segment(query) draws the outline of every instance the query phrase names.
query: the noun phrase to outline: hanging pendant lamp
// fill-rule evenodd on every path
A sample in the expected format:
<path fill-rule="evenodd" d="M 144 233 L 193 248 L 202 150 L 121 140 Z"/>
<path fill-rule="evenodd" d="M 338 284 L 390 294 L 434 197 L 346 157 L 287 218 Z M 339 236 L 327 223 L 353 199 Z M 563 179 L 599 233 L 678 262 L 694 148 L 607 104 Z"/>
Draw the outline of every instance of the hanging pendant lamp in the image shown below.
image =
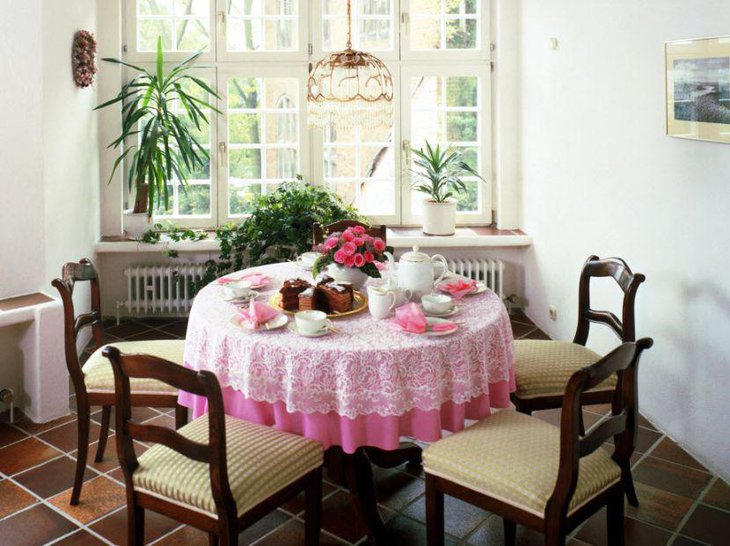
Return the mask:
<path fill-rule="evenodd" d="M 307 85 L 308 117 L 309 126 L 324 127 L 335 123 L 339 126 L 364 126 L 369 128 L 392 125 L 394 87 L 391 73 L 382 61 L 369 53 L 353 50 L 351 40 L 351 1 L 347 0 L 347 21 L 348 27 L 347 42 L 345 50 L 333 53 L 318 62 L 310 74 Z"/>

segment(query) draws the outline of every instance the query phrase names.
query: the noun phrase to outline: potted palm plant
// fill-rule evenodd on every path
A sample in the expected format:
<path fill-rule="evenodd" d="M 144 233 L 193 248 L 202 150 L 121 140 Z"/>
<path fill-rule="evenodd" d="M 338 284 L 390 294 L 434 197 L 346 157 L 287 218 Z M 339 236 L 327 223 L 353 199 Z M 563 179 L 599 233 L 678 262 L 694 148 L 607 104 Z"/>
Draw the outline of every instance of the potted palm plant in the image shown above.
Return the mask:
<path fill-rule="evenodd" d="M 423 224 L 423 232 L 429 235 L 453 235 L 455 231 L 457 203 L 455 197 L 467 191 L 467 187 L 461 178 L 465 176 L 474 176 L 484 181 L 483 177 L 473 168 L 464 161 L 460 152 L 446 148 L 442 149 L 438 143 L 434 149 L 427 140 L 423 149 L 410 149 L 414 156 L 413 163 L 416 167 L 410 170 L 413 176 L 412 188 L 426 195 L 423 206 L 424 213 Z"/>
<path fill-rule="evenodd" d="M 126 66 L 136 71 L 137 75 L 126 84 L 115 98 L 97 106 L 96 110 L 120 103 L 122 115 L 122 132 L 108 147 L 125 149 L 114 162 L 110 180 L 125 158 L 128 163 L 128 182 L 130 191 L 135 190 L 134 208 L 125 212 L 125 229 L 130 236 L 138 239 L 147 228 L 156 207 L 163 203 L 167 209 L 169 198 L 169 184 L 176 179 L 186 191 L 188 174 L 204 166 L 209 159 L 209 153 L 191 133 L 208 125 L 205 109 L 220 112 L 206 100 L 195 95 L 195 90 L 206 96 L 221 97 L 206 82 L 189 73 L 200 53 L 194 54 L 165 73 L 161 38 L 158 38 L 155 70 L 151 71 L 113 58 L 105 58 L 104 61 Z"/>

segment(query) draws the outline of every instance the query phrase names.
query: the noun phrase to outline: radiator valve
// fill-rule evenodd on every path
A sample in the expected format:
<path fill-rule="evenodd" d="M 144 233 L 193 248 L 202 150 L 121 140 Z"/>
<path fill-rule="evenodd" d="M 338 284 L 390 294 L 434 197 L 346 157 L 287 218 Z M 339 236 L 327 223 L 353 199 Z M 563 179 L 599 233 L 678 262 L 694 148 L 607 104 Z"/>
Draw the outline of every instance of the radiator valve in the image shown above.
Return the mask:
<path fill-rule="evenodd" d="M 11 388 L 6 388 L 1 390 L 0 391 L 0 402 L 7 404 L 9 407 L 9 421 L 11 424 L 14 420 L 14 394 Z"/>

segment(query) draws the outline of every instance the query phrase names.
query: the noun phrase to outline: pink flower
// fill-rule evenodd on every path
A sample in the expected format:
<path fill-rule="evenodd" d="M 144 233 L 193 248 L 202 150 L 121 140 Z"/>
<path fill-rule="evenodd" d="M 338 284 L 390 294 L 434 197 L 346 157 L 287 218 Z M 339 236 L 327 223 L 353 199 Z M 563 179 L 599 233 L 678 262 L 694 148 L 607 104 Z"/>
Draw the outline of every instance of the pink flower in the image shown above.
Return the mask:
<path fill-rule="evenodd" d="M 365 244 L 364 238 L 360 237 L 355 237 L 352 242 L 357 246 L 359 247 Z"/>
<path fill-rule="evenodd" d="M 349 229 L 344 232 L 343 231 L 342 238 L 347 242 L 352 241 L 355 237 L 354 233 Z"/>
<path fill-rule="evenodd" d="M 354 256 L 347 256 L 346 255 L 344 264 L 347 268 L 348 267 L 352 268 L 355 262 Z"/>
<path fill-rule="evenodd" d="M 369 251 L 365 251 L 364 254 L 364 258 L 367 263 L 371 263 L 375 260 L 374 255 L 373 253 Z"/>
<path fill-rule="evenodd" d="M 385 250 L 385 246 L 386 246 L 382 239 L 376 237 L 373 241 L 373 246 L 376 251 L 381 252 Z"/>
<path fill-rule="evenodd" d="M 363 254 L 359 253 L 358 253 L 354 255 L 354 265 L 359 268 L 364 266 L 366 262 L 365 258 L 364 258 Z"/>
<path fill-rule="evenodd" d="M 355 253 L 357 249 L 356 245 L 352 242 L 346 242 L 341 249 L 346 256 L 350 256 L 354 254 Z"/>
<path fill-rule="evenodd" d="M 387 264 L 383 262 L 376 262 L 378 261 L 374 262 L 374 263 L 376 267 L 379 271 L 383 271 L 383 270 L 387 269 Z"/>
<path fill-rule="evenodd" d="M 345 252 L 341 249 L 334 253 L 334 258 L 335 262 L 342 264 L 346 263 L 346 259 L 348 256 L 344 253 Z"/>
<path fill-rule="evenodd" d="M 366 231 L 366 229 L 362 226 L 357 225 L 359 226 L 355 226 L 351 229 L 353 230 L 355 234 L 359 235 L 363 235 Z"/>
<path fill-rule="evenodd" d="M 337 247 L 339 240 L 335 237 L 330 237 L 325 241 L 324 246 L 323 244 L 324 249 L 329 250 L 333 249 Z"/>
<path fill-rule="evenodd" d="M 373 237 L 367 234 L 365 234 L 361 237 L 363 238 L 365 242 L 369 242 L 370 244 L 373 240 Z"/>

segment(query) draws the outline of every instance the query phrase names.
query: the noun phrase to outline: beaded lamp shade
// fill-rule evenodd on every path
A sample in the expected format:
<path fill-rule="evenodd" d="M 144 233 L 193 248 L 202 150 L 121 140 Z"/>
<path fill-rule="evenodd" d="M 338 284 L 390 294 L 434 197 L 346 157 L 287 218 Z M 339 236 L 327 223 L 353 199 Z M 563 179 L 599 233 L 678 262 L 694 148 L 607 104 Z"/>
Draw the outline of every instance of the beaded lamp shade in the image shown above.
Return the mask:
<path fill-rule="evenodd" d="M 307 87 L 308 113 L 308 123 L 313 126 L 322 127 L 335 123 L 341 126 L 364 126 L 369 127 L 386 126 L 392 124 L 394 86 L 391 73 L 381 60 L 371 54 L 351 49 L 351 8 L 348 0 L 347 10 L 348 34 L 346 49 L 332 54 L 318 62 L 310 74 Z"/>

